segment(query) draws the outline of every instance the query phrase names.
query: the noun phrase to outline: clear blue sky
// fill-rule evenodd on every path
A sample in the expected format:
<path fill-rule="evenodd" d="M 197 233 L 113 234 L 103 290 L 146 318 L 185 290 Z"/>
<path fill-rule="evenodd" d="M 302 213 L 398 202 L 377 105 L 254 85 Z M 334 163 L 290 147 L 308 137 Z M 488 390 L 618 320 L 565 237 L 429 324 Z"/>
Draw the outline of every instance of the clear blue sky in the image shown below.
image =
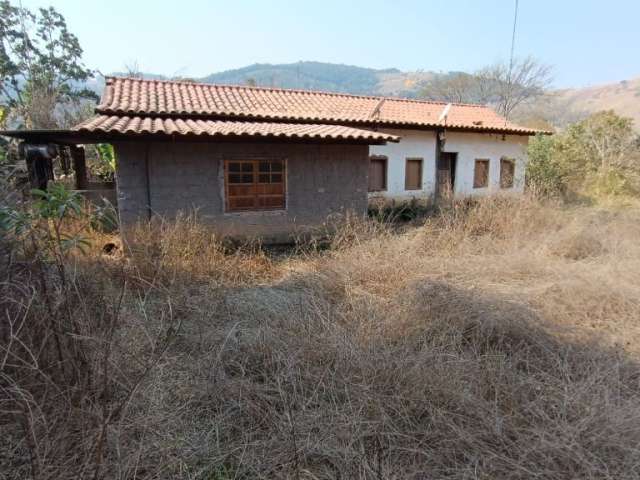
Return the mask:
<path fill-rule="evenodd" d="M 424 0 L 420 1 L 344 0 L 295 1 L 291 0 L 108 0 L 21 0 L 25 7 L 54 6 L 66 17 L 71 30 L 78 36 L 85 53 L 85 64 L 106 73 L 123 69 L 124 64 L 137 60 L 142 71 L 172 75 L 200 76 L 253 63 L 287 63 L 302 60 L 315 60 L 378 68 L 396 67 L 403 70 L 468 71 L 509 56 L 514 0 Z M 520 0 L 516 48 L 516 55 L 532 55 L 553 66 L 556 87 L 579 86 L 616 81 L 640 76 L 640 0 Z"/>

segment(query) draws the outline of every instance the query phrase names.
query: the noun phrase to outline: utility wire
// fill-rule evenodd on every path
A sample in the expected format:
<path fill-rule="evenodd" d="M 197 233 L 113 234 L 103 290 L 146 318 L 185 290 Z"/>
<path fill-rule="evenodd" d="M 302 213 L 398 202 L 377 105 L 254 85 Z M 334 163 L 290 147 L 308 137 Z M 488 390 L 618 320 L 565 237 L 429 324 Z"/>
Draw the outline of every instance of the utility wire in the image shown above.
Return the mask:
<path fill-rule="evenodd" d="M 511 44 L 510 55 L 509 67 L 507 81 L 507 89 L 511 90 L 512 77 L 512 73 L 514 61 L 515 40 L 516 36 L 517 19 L 518 15 L 519 0 L 515 0 L 515 6 L 513 24 Z M 508 119 L 508 113 L 505 116 L 505 124 Z"/>

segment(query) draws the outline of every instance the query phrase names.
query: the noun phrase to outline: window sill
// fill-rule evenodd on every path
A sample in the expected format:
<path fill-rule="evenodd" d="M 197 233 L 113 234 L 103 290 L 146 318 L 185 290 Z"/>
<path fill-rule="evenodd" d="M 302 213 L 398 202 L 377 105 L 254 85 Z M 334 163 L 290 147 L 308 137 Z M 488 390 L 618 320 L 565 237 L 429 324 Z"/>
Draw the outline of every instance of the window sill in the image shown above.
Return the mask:
<path fill-rule="evenodd" d="M 245 217 L 250 216 L 254 217 L 261 216 L 277 216 L 286 215 L 287 211 L 285 207 L 285 209 L 261 210 L 253 210 L 231 211 L 226 211 L 222 214 L 225 216 L 232 217 Z"/>

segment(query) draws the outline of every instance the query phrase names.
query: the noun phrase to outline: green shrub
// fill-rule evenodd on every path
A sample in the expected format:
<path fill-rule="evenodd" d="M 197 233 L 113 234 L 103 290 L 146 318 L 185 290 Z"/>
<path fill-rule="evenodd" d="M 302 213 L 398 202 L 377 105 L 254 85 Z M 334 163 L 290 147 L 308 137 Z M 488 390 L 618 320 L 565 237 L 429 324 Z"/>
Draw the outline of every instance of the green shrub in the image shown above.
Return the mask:
<path fill-rule="evenodd" d="M 563 164 L 557 158 L 554 154 L 557 147 L 557 136 L 537 135 L 530 140 L 528 150 L 528 156 L 529 160 L 526 173 L 527 187 L 537 195 L 546 196 L 557 196 L 566 192 L 567 182 L 567 173 Z"/>
<path fill-rule="evenodd" d="M 527 172 L 527 184 L 533 192 L 546 196 L 563 194 L 568 192 L 595 197 L 632 194 L 640 190 L 640 151 L 638 137 L 633 128 L 633 119 L 618 116 L 612 111 L 597 112 L 586 119 L 569 126 L 565 131 L 553 136 L 537 136 L 530 140 L 528 149 L 529 161 Z"/>

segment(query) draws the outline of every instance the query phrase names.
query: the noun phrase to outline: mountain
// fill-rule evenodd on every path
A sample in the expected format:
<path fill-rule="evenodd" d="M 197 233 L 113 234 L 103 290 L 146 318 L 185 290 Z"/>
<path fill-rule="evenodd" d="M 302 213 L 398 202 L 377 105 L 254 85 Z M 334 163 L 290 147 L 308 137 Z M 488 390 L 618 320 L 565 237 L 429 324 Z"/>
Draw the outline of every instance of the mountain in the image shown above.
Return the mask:
<path fill-rule="evenodd" d="M 415 96 L 417 85 L 431 77 L 432 73 L 414 72 L 403 72 L 395 68 L 383 69 L 374 69 L 347 65 L 305 61 L 289 64 L 256 64 L 241 68 L 212 74 L 198 80 L 207 83 L 238 84 L 253 84 L 261 86 L 275 86 L 285 88 L 317 90 L 366 95 L 394 95 Z"/>
<path fill-rule="evenodd" d="M 258 85 L 256 86 L 315 90 L 364 95 L 379 95 L 415 97 L 423 83 L 434 77 L 437 73 L 420 71 L 404 72 L 395 68 L 375 69 L 348 65 L 306 61 L 288 64 L 254 64 L 242 68 L 213 73 L 202 78 L 192 77 L 183 79 L 206 83 L 241 85 Z M 87 82 L 88 87 L 100 94 L 104 83 L 103 76 L 99 76 Z M 162 80 L 171 78 L 159 74 L 143 72 L 139 74 L 142 78 Z M 114 72 L 109 75 L 126 76 L 125 72 Z"/>
<path fill-rule="evenodd" d="M 575 111 L 579 111 L 588 114 L 603 110 L 613 109 L 618 114 L 624 116 L 633 118 L 636 128 L 640 128 L 640 77 L 635 78 L 614 83 L 583 88 L 557 90 L 555 94 L 560 101 L 564 102 Z"/>

